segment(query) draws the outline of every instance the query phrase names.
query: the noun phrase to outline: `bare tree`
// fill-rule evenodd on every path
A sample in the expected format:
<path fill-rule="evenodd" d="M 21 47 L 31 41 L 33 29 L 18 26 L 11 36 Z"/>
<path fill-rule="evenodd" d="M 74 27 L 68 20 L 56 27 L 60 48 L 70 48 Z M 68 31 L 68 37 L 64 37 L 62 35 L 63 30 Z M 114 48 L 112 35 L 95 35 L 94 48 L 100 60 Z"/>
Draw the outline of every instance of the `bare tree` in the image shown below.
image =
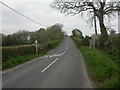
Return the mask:
<path fill-rule="evenodd" d="M 101 36 L 104 40 L 104 41 L 108 39 L 108 36 L 106 28 L 104 22 L 104 17 L 107 16 L 116 15 L 114 14 L 120 10 L 120 6 L 118 1 L 112 2 L 108 2 L 105 0 L 54 0 L 54 1 L 51 6 L 54 8 L 58 9 L 59 10 L 63 13 L 66 13 L 68 15 L 74 15 L 81 14 L 81 15 L 85 12 L 89 13 L 93 13 L 93 15 L 96 15 L 92 17 L 97 17 L 99 21 L 99 24 L 101 32 Z"/>

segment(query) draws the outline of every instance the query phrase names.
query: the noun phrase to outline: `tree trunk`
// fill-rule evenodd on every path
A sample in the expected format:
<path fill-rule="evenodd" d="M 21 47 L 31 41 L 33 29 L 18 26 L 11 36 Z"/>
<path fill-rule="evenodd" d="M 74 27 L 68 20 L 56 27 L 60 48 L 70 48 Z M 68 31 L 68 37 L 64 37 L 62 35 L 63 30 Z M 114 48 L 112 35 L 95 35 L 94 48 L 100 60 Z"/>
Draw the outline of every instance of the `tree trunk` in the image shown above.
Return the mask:
<path fill-rule="evenodd" d="M 97 30 L 96 19 L 95 12 L 94 14 L 94 19 L 95 31 L 96 36 L 97 34 Z"/>
<path fill-rule="evenodd" d="M 106 40 L 108 39 L 108 35 L 106 29 L 106 28 L 103 22 L 101 20 L 99 21 L 100 25 L 101 36 L 104 37 L 105 41 Z"/>
<path fill-rule="evenodd" d="M 108 39 L 108 36 L 106 28 L 104 24 L 104 21 L 103 14 L 100 14 L 99 18 L 98 16 L 100 28 L 101 33 L 100 42 L 101 45 L 100 45 L 102 49 L 104 47 L 105 43 Z"/>

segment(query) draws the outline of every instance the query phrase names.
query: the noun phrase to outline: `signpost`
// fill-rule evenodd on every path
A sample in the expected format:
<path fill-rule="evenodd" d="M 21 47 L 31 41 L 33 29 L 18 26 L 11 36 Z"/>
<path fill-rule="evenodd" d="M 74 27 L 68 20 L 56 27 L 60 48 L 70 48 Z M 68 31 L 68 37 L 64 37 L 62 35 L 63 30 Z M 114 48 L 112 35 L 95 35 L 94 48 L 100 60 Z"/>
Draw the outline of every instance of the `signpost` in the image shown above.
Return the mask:
<path fill-rule="evenodd" d="M 38 54 L 38 41 L 36 39 L 35 42 L 34 41 L 36 48 L 36 54 Z"/>
<path fill-rule="evenodd" d="M 98 39 L 98 34 L 93 34 L 91 37 L 89 47 L 89 49 L 94 49 L 95 48 L 95 44 Z"/>

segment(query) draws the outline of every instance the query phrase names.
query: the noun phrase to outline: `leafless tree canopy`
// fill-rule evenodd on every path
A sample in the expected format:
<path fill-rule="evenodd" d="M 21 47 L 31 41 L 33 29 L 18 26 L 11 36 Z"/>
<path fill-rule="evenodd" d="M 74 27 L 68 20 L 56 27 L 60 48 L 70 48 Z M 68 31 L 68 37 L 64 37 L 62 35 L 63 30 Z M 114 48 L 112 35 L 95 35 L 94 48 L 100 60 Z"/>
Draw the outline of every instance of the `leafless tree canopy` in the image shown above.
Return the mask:
<path fill-rule="evenodd" d="M 85 11 L 95 12 L 96 16 L 102 15 L 101 14 L 101 13 L 107 15 L 117 11 L 120 10 L 119 2 L 115 1 L 117 2 L 108 2 L 105 0 L 102 2 L 100 1 L 102 0 L 92 0 L 92 2 L 89 0 L 54 0 L 53 4 L 52 2 L 52 7 L 58 9 L 63 13 L 71 14 L 74 15 L 79 14 Z"/>
<path fill-rule="evenodd" d="M 94 16 L 98 18 L 101 32 L 101 35 L 107 39 L 108 35 L 107 34 L 106 28 L 104 24 L 104 17 L 105 15 L 109 16 L 116 13 L 116 12 L 120 11 L 120 3 L 119 1 L 109 2 L 106 0 L 54 0 L 54 1 L 51 6 L 54 8 L 55 8 L 61 11 L 62 13 L 66 13 L 68 15 L 74 15 L 81 14 L 87 11 L 89 13 L 93 13 Z"/>

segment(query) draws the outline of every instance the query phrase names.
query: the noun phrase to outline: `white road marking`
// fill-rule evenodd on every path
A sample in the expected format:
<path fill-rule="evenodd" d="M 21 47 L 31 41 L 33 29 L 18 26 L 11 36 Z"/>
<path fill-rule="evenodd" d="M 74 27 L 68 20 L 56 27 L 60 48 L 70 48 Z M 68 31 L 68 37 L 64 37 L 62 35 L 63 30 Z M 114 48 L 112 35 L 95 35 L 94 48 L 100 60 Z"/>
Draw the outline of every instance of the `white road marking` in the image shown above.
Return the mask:
<path fill-rule="evenodd" d="M 68 48 L 69 47 L 66 47 L 66 51 Z"/>
<path fill-rule="evenodd" d="M 43 58 L 45 57 L 41 57 L 41 59 Z"/>
<path fill-rule="evenodd" d="M 52 57 L 59 57 L 65 54 L 65 53 L 68 48 L 68 40 L 67 38 L 66 48 L 67 49 L 62 52 L 64 53 L 58 54 L 49 55 L 45 55 L 39 58 L 42 58 L 40 59 Z M 34 59 L 30 61 L 17 66 L 12 68 L 5 71 L 2 71 L 2 73 L 5 73 L 12 70 L 16 68 L 18 68 L 28 63 L 30 63 L 38 59 Z M 54 63 L 54 62 L 55 61 L 51 62 Z M 57 59 L 58 59 L 59 58 L 57 58 Z M 57 61 L 57 60 L 56 59 L 56 61 Z M 44 72 L 44 71 L 43 70 L 43 72 Z"/>
<path fill-rule="evenodd" d="M 40 72 L 44 72 L 46 70 L 53 64 L 58 60 L 58 58 L 56 59 L 44 69 Z"/>
<path fill-rule="evenodd" d="M 54 54 L 55 58 L 57 55 L 58 54 Z"/>
<path fill-rule="evenodd" d="M 50 55 L 50 57 L 53 57 L 53 55 Z"/>
<path fill-rule="evenodd" d="M 55 54 L 47 56 L 49 55 L 46 55 L 40 58 L 46 58 L 51 57 L 49 58 L 54 57 L 59 57 L 65 54 L 65 53 L 68 48 L 68 38 L 67 40 L 66 47 L 64 51 L 60 54 Z"/>
<path fill-rule="evenodd" d="M 58 54 L 58 56 L 61 56 L 61 54 Z"/>

